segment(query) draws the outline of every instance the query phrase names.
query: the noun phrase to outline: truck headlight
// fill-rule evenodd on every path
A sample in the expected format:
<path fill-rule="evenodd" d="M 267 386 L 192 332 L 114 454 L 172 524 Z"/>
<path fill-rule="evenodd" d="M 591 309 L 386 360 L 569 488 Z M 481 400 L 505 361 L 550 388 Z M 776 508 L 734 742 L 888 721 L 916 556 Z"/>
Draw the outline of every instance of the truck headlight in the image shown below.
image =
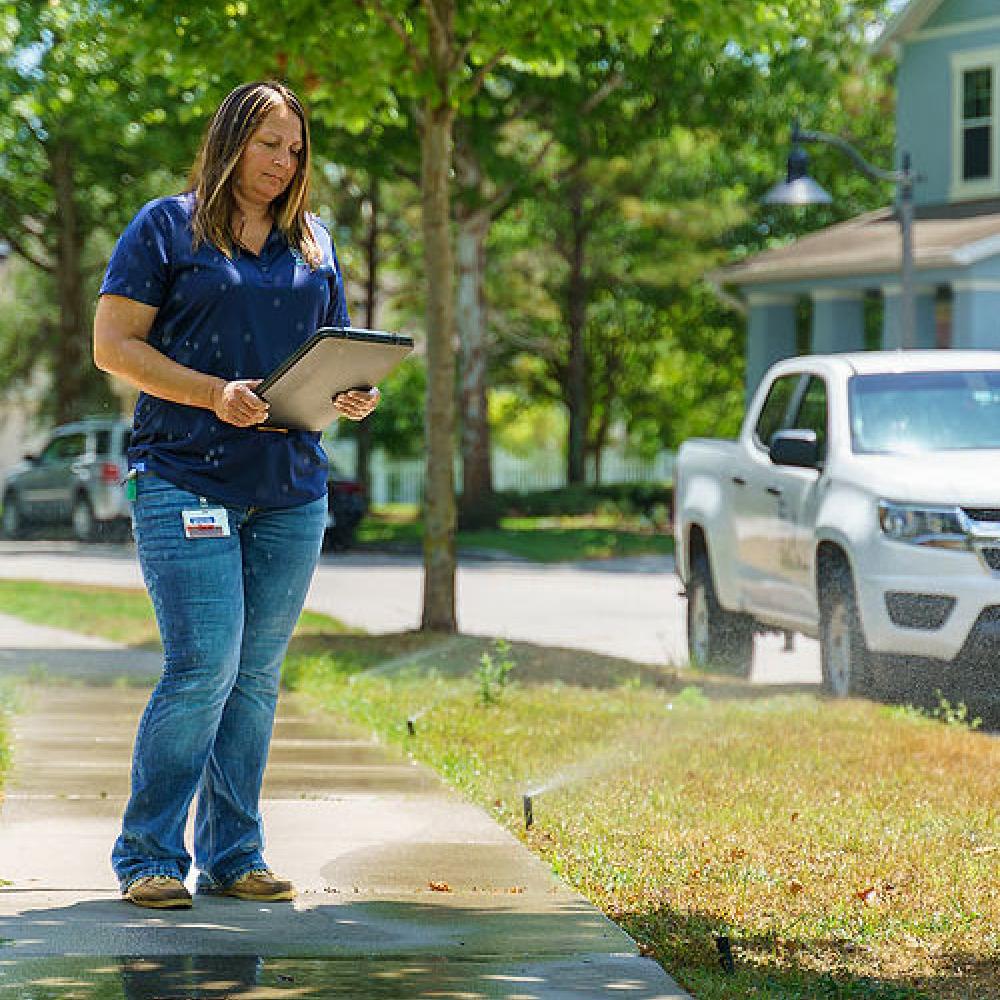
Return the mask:
<path fill-rule="evenodd" d="M 880 527 L 884 534 L 893 540 L 913 544 L 951 549 L 969 549 L 969 534 L 960 509 L 956 507 L 938 507 L 898 503 L 889 501 L 880 501 L 878 508 Z"/>

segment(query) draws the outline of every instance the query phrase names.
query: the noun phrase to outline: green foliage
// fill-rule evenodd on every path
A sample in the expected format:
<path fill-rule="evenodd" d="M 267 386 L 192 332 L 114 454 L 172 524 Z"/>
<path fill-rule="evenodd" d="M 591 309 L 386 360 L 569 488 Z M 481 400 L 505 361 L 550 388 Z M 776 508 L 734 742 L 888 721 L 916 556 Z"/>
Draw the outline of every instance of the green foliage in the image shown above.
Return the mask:
<path fill-rule="evenodd" d="M 421 454 L 423 445 L 424 407 L 426 388 L 426 366 L 421 358 L 410 358 L 390 375 L 382 387 L 382 401 L 369 419 L 373 444 L 384 449 L 391 456 L 397 458 L 414 458 Z"/>
<path fill-rule="evenodd" d="M 963 700 L 953 704 L 938 688 L 935 692 L 937 703 L 935 707 L 924 711 L 927 716 L 942 723 L 947 726 L 975 730 L 982 726 L 982 719 L 977 717 L 970 718 L 968 708 Z"/>
<path fill-rule="evenodd" d="M 50 375 L 44 409 L 58 421 L 113 405 L 107 379 L 91 364 L 89 347 L 93 302 L 110 242 L 151 192 L 166 193 L 161 186 L 186 161 L 184 136 L 173 111 L 183 104 L 183 95 L 171 94 L 165 78 L 142 71 L 134 58 L 135 20 L 115 18 L 107 4 L 76 0 L 55 3 L 11 0 L 0 4 L 5 31 L 0 56 L 0 229 L 19 257 L 35 269 L 29 297 L 48 303 L 28 323 L 5 321 L 0 329 L 0 389 L 37 368 Z M 170 142 L 163 137 L 170 122 Z"/>
<path fill-rule="evenodd" d="M 608 514 L 628 515 L 639 514 L 651 517 L 672 507 L 673 487 L 648 483 L 632 483 L 628 484 L 576 485 L 541 491 L 499 491 L 496 498 L 504 516 L 529 516 L 542 517 L 563 515 Z"/>
<path fill-rule="evenodd" d="M 867 39 L 886 6 L 882 0 L 793 0 L 783 5 L 627 0 L 505 7 L 501 18 L 491 0 L 455 5 L 453 58 L 442 75 L 431 64 L 426 6 L 395 0 L 365 7 L 349 1 L 283 0 L 278 19 L 272 2 L 212 0 L 194 7 L 179 0 L 70 0 L 57 4 L 0 0 L 4 29 L 0 59 L 0 227 L 39 268 L 29 294 L 45 305 L 27 317 L 0 309 L 0 385 L 35 363 L 60 370 L 59 390 L 79 412 L 110 403 L 103 378 L 92 371 L 86 351 L 94 290 L 114 237 L 143 200 L 178 189 L 206 117 L 235 82 L 271 74 L 288 79 L 309 103 L 317 152 L 316 205 L 334 225 L 358 316 L 365 267 L 366 200 L 377 177 L 386 193 L 379 239 L 384 324 L 419 330 L 425 279 L 437 265 L 425 259 L 416 196 L 421 166 L 419 123 L 439 99 L 457 116 L 457 141 L 475 152 L 484 178 L 475 189 L 454 178 L 465 211 L 495 200 L 507 208 L 490 235 L 488 293 L 495 350 L 493 377 L 508 393 L 492 407 L 495 429 L 515 448 L 565 431 L 570 314 L 581 305 L 586 371 L 583 416 L 590 454 L 620 440 L 646 455 L 695 434 L 734 434 L 742 406 L 744 319 L 722 306 L 700 277 L 708 268 L 884 202 L 890 193 L 847 169 L 832 151 L 815 151 L 813 172 L 835 194 L 834 206 L 805 213 L 759 208 L 759 196 L 783 170 L 790 119 L 846 135 L 877 162 L 888 163 L 892 149 L 891 65 L 868 56 Z M 418 455 L 426 445 L 416 377 L 402 385 L 398 413 L 380 407 L 378 434 L 394 454 Z M 51 168 L 71 153 L 75 191 L 70 214 L 58 200 Z M 59 247 L 80 240 L 80 277 L 69 296 Z M 53 389 L 52 410 L 66 405 Z"/>
<path fill-rule="evenodd" d="M 495 639 L 493 646 L 493 652 L 485 651 L 481 654 L 475 677 L 478 686 L 479 700 L 483 706 L 495 704 L 500 700 L 509 680 L 510 674 L 517 667 L 512 656 L 510 643 L 503 639 Z"/>
<path fill-rule="evenodd" d="M 56 315 L 52 300 L 52 281 L 24 260 L 15 256 L 0 266 L 0 390 L 27 383 L 33 374 L 39 349 L 55 327 Z"/>

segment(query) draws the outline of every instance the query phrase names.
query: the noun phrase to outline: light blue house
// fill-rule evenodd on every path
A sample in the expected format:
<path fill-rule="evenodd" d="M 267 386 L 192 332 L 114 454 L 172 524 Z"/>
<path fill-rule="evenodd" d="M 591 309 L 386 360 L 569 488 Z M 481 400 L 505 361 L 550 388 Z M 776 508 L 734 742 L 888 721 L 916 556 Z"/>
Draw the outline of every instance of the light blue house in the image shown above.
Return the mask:
<path fill-rule="evenodd" d="M 910 0 L 887 26 L 875 47 L 898 58 L 897 149 L 909 151 L 920 180 L 915 189 L 914 262 L 916 273 L 916 328 L 909 339 L 917 347 L 1000 348 L 1000 75 L 1000 0 Z M 748 313 L 747 388 L 752 391 L 769 365 L 802 349 L 797 317 L 810 313 L 809 350 L 819 353 L 865 349 L 865 314 L 880 299 L 884 307 L 880 346 L 891 348 L 903 345 L 899 318 L 901 240 L 895 209 L 887 208 L 842 223 L 716 271 L 708 278 L 743 299 Z M 812 309 L 802 310 L 802 299 L 809 299 Z"/>

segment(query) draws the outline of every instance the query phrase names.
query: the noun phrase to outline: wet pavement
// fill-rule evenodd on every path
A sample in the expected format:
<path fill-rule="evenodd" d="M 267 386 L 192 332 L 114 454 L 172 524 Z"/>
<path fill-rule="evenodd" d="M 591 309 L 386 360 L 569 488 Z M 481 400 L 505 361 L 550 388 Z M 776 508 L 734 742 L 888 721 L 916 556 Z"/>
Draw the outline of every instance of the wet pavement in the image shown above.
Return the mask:
<path fill-rule="evenodd" d="M 0 998 L 121 1000 L 226 997 L 502 997 L 512 1000 L 603 997 L 674 998 L 685 996 L 657 964 L 639 956 L 634 943 L 484 812 L 465 801 L 399 750 L 379 745 L 365 732 L 313 713 L 292 698 L 282 699 L 262 804 L 271 866 L 296 882 L 301 894 L 293 904 L 198 897 L 190 911 L 146 911 L 121 901 L 107 860 L 127 792 L 131 742 L 158 656 L 105 643 L 45 629 L 23 628 L 0 616 L 0 671 L 33 677 L 14 723 L 15 764 L 0 817 L 0 908 Z M 57 660 L 67 669 L 64 677 L 50 668 Z"/>

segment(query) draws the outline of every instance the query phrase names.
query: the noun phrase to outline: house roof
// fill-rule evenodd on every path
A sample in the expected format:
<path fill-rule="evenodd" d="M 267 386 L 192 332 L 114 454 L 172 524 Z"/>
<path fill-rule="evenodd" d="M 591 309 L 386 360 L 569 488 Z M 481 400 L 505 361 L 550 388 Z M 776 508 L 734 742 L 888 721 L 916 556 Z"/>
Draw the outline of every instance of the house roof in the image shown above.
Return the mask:
<path fill-rule="evenodd" d="M 786 245 L 762 252 L 708 274 L 710 281 L 728 285 L 753 285 L 823 278 L 839 278 L 891 274 L 899 271 L 901 264 L 901 241 L 897 215 L 894 209 L 887 207 L 807 235 Z M 980 260 L 1000 254 L 1000 200 L 939 206 L 918 210 L 913 229 L 915 270 L 922 270 L 970 266 Z"/>
<path fill-rule="evenodd" d="M 892 17 L 875 43 L 874 51 L 879 54 L 885 54 L 911 34 L 919 30 L 940 6 L 943 0 L 909 0 L 909 2 Z"/>

